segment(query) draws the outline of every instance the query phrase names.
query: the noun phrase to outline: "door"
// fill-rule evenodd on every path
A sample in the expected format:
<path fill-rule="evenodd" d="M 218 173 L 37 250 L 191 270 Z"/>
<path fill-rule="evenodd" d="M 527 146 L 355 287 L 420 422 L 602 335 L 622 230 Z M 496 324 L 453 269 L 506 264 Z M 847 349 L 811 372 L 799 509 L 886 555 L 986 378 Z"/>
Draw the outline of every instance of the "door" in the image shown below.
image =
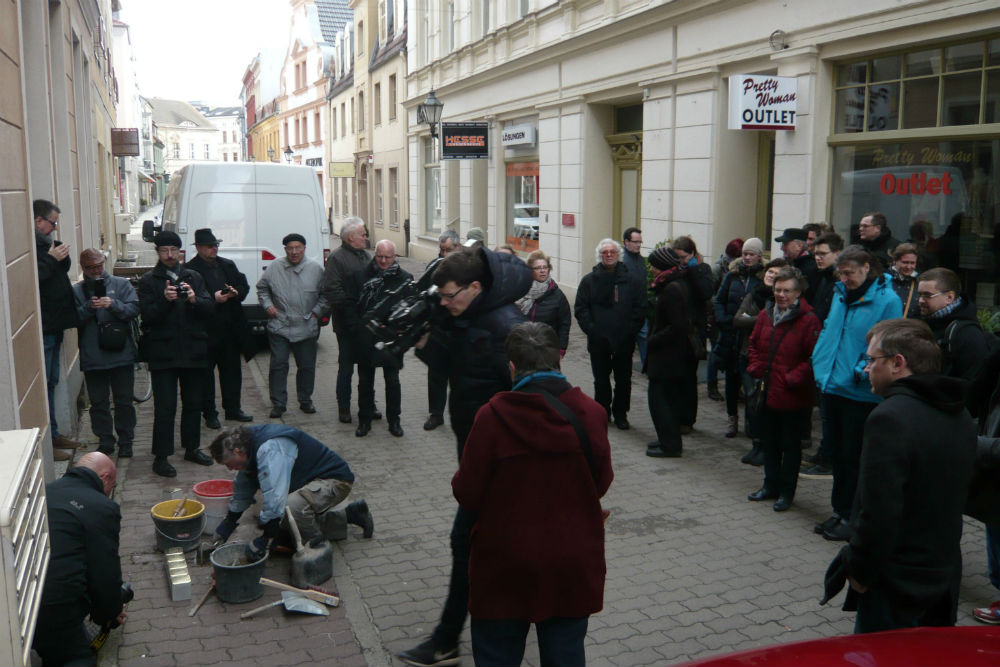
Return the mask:
<path fill-rule="evenodd" d="M 775 155 L 775 136 L 773 132 L 764 132 L 759 135 L 758 144 L 757 177 L 757 192 L 755 234 L 759 238 L 764 240 L 766 249 L 772 236 L 773 220 L 773 199 Z"/>

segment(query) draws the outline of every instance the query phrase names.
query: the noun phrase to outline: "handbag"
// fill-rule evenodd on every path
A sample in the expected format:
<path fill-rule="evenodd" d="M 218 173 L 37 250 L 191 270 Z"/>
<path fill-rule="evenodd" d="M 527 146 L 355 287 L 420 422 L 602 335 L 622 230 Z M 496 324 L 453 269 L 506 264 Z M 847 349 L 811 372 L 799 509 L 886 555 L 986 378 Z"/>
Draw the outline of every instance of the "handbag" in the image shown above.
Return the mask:
<path fill-rule="evenodd" d="M 124 349 L 131 335 L 131 328 L 129 323 L 118 320 L 111 320 L 99 323 L 98 334 L 98 344 L 100 349 L 107 351 L 120 351 Z"/>
<path fill-rule="evenodd" d="M 766 405 L 768 381 L 776 354 L 779 347 L 785 336 L 791 330 L 792 326 L 790 324 L 782 333 L 776 344 L 771 348 L 768 365 L 763 377 L 756 380 L 750 393 L 747 399 L 747 405 L 755 413 L 760 412 Z M 775 337 L 772 331 L 772 340 Z"/>

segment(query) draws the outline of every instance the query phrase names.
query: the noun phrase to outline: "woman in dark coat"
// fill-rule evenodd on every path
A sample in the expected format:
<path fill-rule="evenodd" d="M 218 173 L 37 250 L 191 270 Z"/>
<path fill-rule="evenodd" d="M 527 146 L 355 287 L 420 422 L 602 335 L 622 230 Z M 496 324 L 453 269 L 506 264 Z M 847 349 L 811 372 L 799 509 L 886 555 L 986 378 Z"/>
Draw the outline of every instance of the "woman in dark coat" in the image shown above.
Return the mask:
<path fill-rule="evenodd" d="M 738 398 L 741 379 L 739 360 L 739 345 L 740 333 L 734 326 L 734 318 L 747 294 L 751 293 L 761 282 L 763 271 L 761 258 L 763 253 L 763 243 L 758 238 L 750 238 L 743 244 L 741 256 L 733 261 L 724 277 L 714 300 L 715 324 L 718 329 L 718 339 L 713 350 L 717 363 L 725 372 L 725 398 L 728 421 L 728 426 L 725 436 L 732 438 L 738 434 Z"/>
<path fill-rule="evenodd" d="M 571 311 L 567 298 L 551 276 L 551 258 L 540 250 L 535 250 L 528 257 L 527 263 L 532 272 L 533 280 L 532 285 L 527 294 L 516 302 L 529 321 L 541 322 L 549 325 L 556 331 L 559 341 L 561 353 L 564 357 L 568 344 L 571 321 Z"/>
<path fill-rule="evenodd" d="M 678 457 L 682 456 L 681 411 L 683 406 L 682 375 L 691 365 L 694 359 L 693 336 L 694 329 L 689 307 L 691 296 L 687 273 L 688 269 L 672 249 L 662 246 L 649 255 L 649 263 L 654 277 L 651 287 L 653 305 L 647 347 L 646 371 L 648 378 L 648 400 L 650 412 L 658 440 L 647 444 L 646 455 L 652 457 Z"/>
<path fill-rule="evenodd" d="M 671 243 L 671 247 L 686 268 L 690 297 L 688 305 L 691 320 L 695 328 L 695 334 L 700 342 L 695 354 L 689 362 L 681 379 L 682 387 L 681 393 L 682 399 L 680 415 L 683 433 L 690 433 L 697 418 L 698 397 L 697 392 L 697 373 L 699 360 L 707 359 L 706 341 L 708 337 L 709 323 L 709 316 L 712 311 L 711 301 L 715 293 L 715 283 L 711 267 L 703 261 L 694 241 L 690 236 L 679 236 Z"/>
<path fill-rule="evenodd" d="M 902 304 L 904 318 L 920 318 L 920 313 L 918 301 L 917 286 L 918 281 L 916 268 L 918 260 L 917 250 L 916 246 L 910 243 L 902 243 L 894 249 L 891 256 L 893 261 L 889 272 L 892 277 L 892 286 Z"/>
<path fill-rule="evenodd" d="M 774 300 L 769 302 L 758 318 L 751 336 L 749 348 L 750 363 L 748 369 L 750 376 L 765 381 L 765 404 L 757 416 L 765 453 L 765 475 L 762 487 L 748 496 L 751 501 L 777 499 L 772 508 L 776 511 L 786 511 L 791 506 L 795 493 L 801 459 L 801 437 L 804 422 L 808 420 L 814 397 L 813 387 L 814 381 L 810 359 L 822 326 L 809 305 L 801 296 L 805 286 L 801 272 L 793 267 L 784 267 L 774 279 Z"/>

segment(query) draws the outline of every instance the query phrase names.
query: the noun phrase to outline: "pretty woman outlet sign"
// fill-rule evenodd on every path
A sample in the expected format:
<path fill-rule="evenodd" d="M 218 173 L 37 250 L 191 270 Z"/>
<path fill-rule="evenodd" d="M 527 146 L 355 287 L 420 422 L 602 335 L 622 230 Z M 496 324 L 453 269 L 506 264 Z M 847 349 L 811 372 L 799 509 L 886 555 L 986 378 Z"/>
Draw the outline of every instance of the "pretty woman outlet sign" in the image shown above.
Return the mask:
<path fill-rule="evenodd" d="M 734 75 L 729 78 L 729 129 L 746 130 L 795 130 L 797 110 L 797 79 L 792 77 L 783 77 L 760 75 Z"/>

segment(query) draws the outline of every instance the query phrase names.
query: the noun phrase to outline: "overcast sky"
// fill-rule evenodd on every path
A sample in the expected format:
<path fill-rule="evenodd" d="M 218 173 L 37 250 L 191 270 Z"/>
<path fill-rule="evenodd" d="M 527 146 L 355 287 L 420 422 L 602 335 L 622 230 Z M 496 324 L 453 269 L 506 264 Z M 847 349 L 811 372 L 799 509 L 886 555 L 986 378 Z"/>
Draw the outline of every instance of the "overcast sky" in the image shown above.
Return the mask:
<path fill-rule="evenodd" d="M 203 102 L 212 106 L 238 106 L 243 74 L 254 56 L 265 46 L 285 47 L 289 28 L 290 4 L 287 0 L 123 0 L 119 19 L 129 25 L 139 89 L 142 96 Z"/>

